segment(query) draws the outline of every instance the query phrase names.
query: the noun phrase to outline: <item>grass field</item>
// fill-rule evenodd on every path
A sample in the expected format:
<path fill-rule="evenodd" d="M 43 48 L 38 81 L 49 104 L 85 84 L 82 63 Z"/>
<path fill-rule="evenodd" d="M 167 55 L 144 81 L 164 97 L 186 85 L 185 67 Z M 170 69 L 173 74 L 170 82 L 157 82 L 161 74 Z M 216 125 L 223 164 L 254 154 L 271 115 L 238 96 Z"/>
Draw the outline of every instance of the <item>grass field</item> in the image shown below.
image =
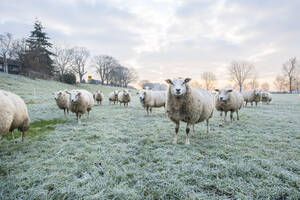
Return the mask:
<path fill-rule="evenodd" d="M 20 95 L 27 103 L 32 124 L 24 143 L 20 142 L 18 130 L 14 132 L 15 140 L 10 133 L 0 141 L 0 199 L 137 199 L 300 199 L 300 99 L 295 95 L 273 95 L 273 100 L 270 105 L 262 105 L 242 109 L 239 121 L 220 127 L 218 125 L 219 115 L 215 112 L 210 127 L 210 133 L 206 135 L 204 123 L 195 126 L 196 131 L 191 133 L 189 146 L 184 145 L 185 139 L 185 124 L 181 124 L 177 145 L 171 145 L 175 126 L 166 116 L 163 109 L 155 109 L 152 115 L 148 117 L 140 105 L 136 93 L 132 92 L 132 101 L 127 108 L 109 104 L 106 97 L 102 106 L 97 105 L 92 109 L 89 121 L 84 114 L 81 124 L 77 124 L 74 114 L 64 117 L 63 112 L 57 108 L 52 93 L 61 89 L 70 89 L 74 87 L 53 81 L 33 80 L 17 76 L 0 73 L 0 88 Z M 115 88 L 82 84 L 75 87 L 95 91 L 99 89 L 106 95 Z"/>

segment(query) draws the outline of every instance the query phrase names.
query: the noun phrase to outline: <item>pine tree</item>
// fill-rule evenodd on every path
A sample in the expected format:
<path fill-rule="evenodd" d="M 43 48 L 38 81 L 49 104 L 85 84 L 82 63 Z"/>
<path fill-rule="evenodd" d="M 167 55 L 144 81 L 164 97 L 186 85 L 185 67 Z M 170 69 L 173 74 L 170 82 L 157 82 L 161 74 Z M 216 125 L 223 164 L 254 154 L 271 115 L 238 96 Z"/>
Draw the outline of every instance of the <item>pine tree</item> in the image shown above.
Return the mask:
<path fill-rule="evenodd" d="M 54 68 L 53 63 L 53 59 L 52 61 L 51 56 L 55 56 L 54 55 L 51 51 L 52 44 L 48 41 L 51 39 L 47 36 L 47 33 L 43 31 L 44 27 L 42 26 L 41 22 L 37 20 L 34 24 L 34 29 L 29 37 L 26 41 L 26 42 L 28 46 L 28 50 L 26 53 L 26 62 L 27 60 L 26 66 L 31 70 L 46 74 L 50 76 L 53 75 Z"/>

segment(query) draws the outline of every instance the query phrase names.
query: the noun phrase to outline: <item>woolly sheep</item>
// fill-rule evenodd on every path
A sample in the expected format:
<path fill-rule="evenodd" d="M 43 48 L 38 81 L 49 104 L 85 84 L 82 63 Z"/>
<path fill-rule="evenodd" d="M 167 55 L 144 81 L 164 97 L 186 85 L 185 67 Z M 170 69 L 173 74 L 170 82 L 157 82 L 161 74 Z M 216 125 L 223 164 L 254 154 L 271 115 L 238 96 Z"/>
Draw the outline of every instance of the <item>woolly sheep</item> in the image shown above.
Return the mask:
<path fill-rule="evenodd" d="M 118 100 L 120 103 L 120 107 L 123 102 L 124 106 L 127 106 L 128 108 L 128 103 L 129 103 L 131 99 L 130 92 L 129 94 L 128 90 L 124 90 L 120 92 L 119 92 L 118 96 Z"/>
<path fill-rule="evenodd" d="M 94 100 L 98 103 L 96 104 L 102 104 L 102 100 L 104 99 L 104 95 L 103 92 L 99 91 L 96 91 L 93 95 Z"/>
<path fill-rule="evenodd" d="M 71 105 L 71 111 L 75 113 L 79 124 L 80 122 L 81 115 L 86 113 L 87 111 L 88 113 L 88 119 L 89 117 L 89 113 L 94 105 L 93 95 L 89 92 L 87 90 L 83 90 L 73 90 L 67 93 L 71 94 L 70 95 Z"/>
<path fill-rule="evenodd" d="M 166 92 L 164 91 L 158 91 L 146 90 L 142 90 L 137 94 L 139 94 L 139 98 L 142 105 L 147 110 L 147 114 L 149 114 L 149 109 L 151 114 L 152 112 L 152 108 L 154 107 L 158 108 L 159 107 L 165 107 L 166 97 Z"/>
<path fill-rule="evenodd" d="M 17 95 L 3 90 L 0 90 L 0 136 L 6 135 L 8 132 L 12 132 L 15 128 L 22 132 L 22 142 L 24 141 L 25 137 L 25 132 L 29 129 L 30 125 L 30 120 L 27 109 L 26 105 L 22 99 Z"/>
<path fill-rule="evenodd" d="M 272 96 L 270 92 L 264 91 L 262 92 L 261 93 L 261 101 L 266 103 L 269 104 L 272 100 Z"/>
<path fill-rule="evenodd" d="M 218 93 L 217 97 L 216 95 L 215 106 L 216 110 L 220 111 L 221 122 L 222 120 L 222 113 L 225 112 L 224 120 L 226 123 L 226 120 L 227 112 L 230 111 L 230 118 L 232 123 L 233 117 L 233 113 L 236 112 L 237 118 L 238 121 L 239 119 L 239 115 L 238 111 L 240 110 L 243 105 L 244 100 L 242 95 L 238 91 L 234 90 L 231 88 L 225 88 L 223 89 L 216 89 L 215 91 L 219 92 Z M 222 125 L 222 123 L 219 124 Z"/>
<path fill-rule="evenodd" d="M 118 103 L 118 95 L 119 91 L 117 90 L 114 91 L 110 93 L 108 99 L 109 97 L 109 101 L 110 103 L 113 102 L 115 103 L 113 104 Z"/>
<path fill-rule="evenodd" d="M 69 112 L 70 107 L 71 109 L 70 94 L 67 93 L 67 91 L 59 91 L 55 93 L 54 94 L 54 98 L 58 107 L 60 108 L 58 109 L 62 109 L 64 110 L 64 114 L 66 117 L 66 110 L 68 114 Z"/>
<path fill-rule="evenodd" d="M 209 132 L 209 119 L 212 117 L 214 108 L 214 103 L 212 95 L 208 91 L 201 89 L 196 89 L 190 86 L 188 83 L 192 79 L 188 78 L 178 78 L 173 80 L 167 79 L 166 81 L 169 86 L 167 91 L 166 104 L 167 114 L 171 121 L 172 121 L 176 124 L 175 133 L 176 133 L 173 141 L 173 145 L 177 143 L 177 136 L 179 129 L 180 121 L 187 122 L 186 131 L 186 145 L 190 144 L 189 137 L 190 126 L 203 121 L 206 121 L 207 133 Z"/>
<path fill-rule="evenodd" d="M 243 91 L 242 94 L 245 102 L 246 102 L 245 106 L 247 106 L 247 103 L 250 102 L 252 107 L 253 103 L 254 101 L 257 107 L 258 102 L 262 101 L 261 100 L 261 92 L 259 90 L 255 89 L 256 90 Z"/>

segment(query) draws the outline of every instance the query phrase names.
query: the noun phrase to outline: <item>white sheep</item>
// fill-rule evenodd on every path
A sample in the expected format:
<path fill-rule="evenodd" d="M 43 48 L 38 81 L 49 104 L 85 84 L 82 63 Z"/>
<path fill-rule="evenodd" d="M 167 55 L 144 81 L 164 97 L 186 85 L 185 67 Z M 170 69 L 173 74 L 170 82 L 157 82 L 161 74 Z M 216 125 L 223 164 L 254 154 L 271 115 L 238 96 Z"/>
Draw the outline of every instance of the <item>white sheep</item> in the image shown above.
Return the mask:
<path fill-rule="evenodd" d="M 60 108 L 58 109 L 62 109 L 64 110 L 64 114 L 66 117 L 66 110 L 68 114 L 69 112 L 70 107 L 71 109 L 70 94 L 67 93 L 67 91 L 59 91 L 54 93 L 54 98 L 58 107 Z"/>
<path fill-rule="evenodd" d="M 22 99 L 17 95 L 3 90 L 0 90 L 0 136 L 6 135 L 8 132 L 12 132 L 15 128 L 22 132 L 22 142 L 24 141 L 25 137 L 25 132 L 29 129 L 30 125 L 30 120 L 27 109 L 26 105 Z"/>
<path fill-rule="evenodd" d="M 258 102 L 262 101 L 261 100 L 261 91 L 260 91 L 257 89 L 254 90 L 244 91 L 242 93 L 245 103 L 246 102 L 245 106 L 247 106 L 247 103 L 250 102 L 252 107 L 253 103 L 254 101 L 257 107 Z"/>
<path fill-rule="evenodd" d="M 118 100 L 120 104 L 120 107 L 123 102 L 124 106 L 127 106 L 128 108 L 128 103 L 130 102 L 131 98 L 131 96 L 129 92 L 127 91 L 129 90 L 124 90 L 120 92 L 119 92 L 118 96 Z"/>
<path fill-rule="evenodd" d="M 91 93 L 86 90 L 80 89 L 82 90 L 73 90 L 67 93 L 71 94 L 70 95 L 71 105 L 71 111 L 75 113 L 79 124 L 80 122 L 81 115 L 86 113 L 87 111 L 88 113 L 88 119 L 89 117 L 89 113 L 94 105 L 94 101 L 93 96 Z"/>
<path fill-rule="evenodd" d="M 177 136 L 179 129 L 180 121 L 187 122 L 186 131 L 186 144 L 190 144 L 189 138 L 190 126 L 203 121 L 206 121 L 207 133 L 209 132 L 209 119 L 213 116 L 214 104 L 213 98 L 211 94 L 207 91 L 202 89 L 196 89 L 190 86 L 188 83 L 191 79 L 189 78 L 178 78 L 173 80 L 167 79 L 166 81 L 169 85 L 167 92 L 166 106 L 167 114 L 171 121 L 172 121 L 176 124 L 175 133 L 176 133 L 173 141 L 173 145 L 177 143 Z"/>
<path fill-rule="evenodd" d="M 103 92 L 99 91 L 96 91 L 93 95 L 94 100 L 98 103 L 96 104 L 102 104 L 103 98 L 104 100 L 104 96 Z"/>
<path fill-rule="evenodd" d="M 149 109 L 151 114 L 152 113 L 152 109 L 153 107 L 157 108 L 161 107 L 165 107 L 166 97 L 166 92 L 164 91 L 159 91 L 145 90 L 141 90 L 138 92 L 139 96 L 140 102 L 145 109 L 146 107 L 147 113 L 148 114 L 149 114 Z"/>
<path fill-rule="evenodd" d="M 218 93 L 216 97 L 215 104 L 215 106 L 216 110 L 220 111 L 221 123 L 222 121 L 222 115 L 224 111 L 225 113 L 224 119 L 225 123 L 226 121 L 227 112 L 230 111 L 230 115 L 231 123 L 233 120 L 233 113 L 236 112 L 237 118 L 238 121 L 239 119 L 239 111 L 243 105 L 244 99 L 242 95 L 242 94 L 237 91 L 232 89 L 233 88 L 226 88 L 222 89 L 216 89 L 215 91 L 219 92 Z M 222 123 L 219 124 L 222 125 Z"/>
<path fill-rule="evenodd" d="M 111 92 L 108 97 L 109 99 L 110 104 L 112 103 L 110 102 L 114 102 L 115 103 L 113 104 L 118 103 L 118 95 L 119 91 L 118 90 L 114 90 L 116 91 Z"/>
<path fill-rule="evenodd" d="M 261 93 L 261 101 L 266 103 L 269 104 L 272 100 L 272 96 L 270 92 L 264 91 L 262 92 Z"/>

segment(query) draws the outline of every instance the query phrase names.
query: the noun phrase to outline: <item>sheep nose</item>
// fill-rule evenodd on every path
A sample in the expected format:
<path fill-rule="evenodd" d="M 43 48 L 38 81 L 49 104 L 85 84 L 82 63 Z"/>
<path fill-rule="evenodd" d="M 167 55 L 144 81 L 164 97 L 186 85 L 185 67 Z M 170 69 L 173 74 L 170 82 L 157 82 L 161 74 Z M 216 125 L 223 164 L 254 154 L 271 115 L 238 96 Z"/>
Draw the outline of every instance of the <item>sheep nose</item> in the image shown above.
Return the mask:
<path fill-rule="evenodd" d="M 220 97 L 220 100 L 223 100 L 223 97 Z"/>
<path fill-rule="evenodd" d="M 180 93 L 180 89 L 176 89 L 176 92 L 179 93 Z"/>

